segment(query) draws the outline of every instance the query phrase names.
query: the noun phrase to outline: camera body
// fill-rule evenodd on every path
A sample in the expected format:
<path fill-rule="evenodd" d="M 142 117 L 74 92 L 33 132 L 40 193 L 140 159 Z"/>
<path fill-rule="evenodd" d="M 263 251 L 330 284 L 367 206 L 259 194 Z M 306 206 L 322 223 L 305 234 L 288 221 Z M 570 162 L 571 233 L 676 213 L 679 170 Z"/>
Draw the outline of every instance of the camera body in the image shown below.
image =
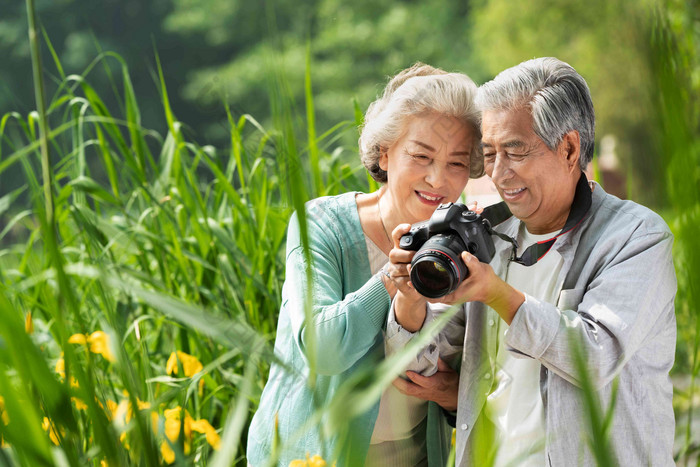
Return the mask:
<path fill-rule="evenodd" d="M 478 214 L 460 203 L 446 203 L 439 206 L 428 221 L 414 224 L 409 232 L 400 238 L 400 247 L 405 250 L 417 251 L 411 263 L 411 271 L 410 275 L 413 285 L 420 294 L 430 298 L 438 298 L 453 292 L 469 273 L 468 269 L 461 259 L 461 252 L 468 251 L 482 262 L 489 263 L 495 254 L 495 248 L 491 236 L 489 223 Z"/>

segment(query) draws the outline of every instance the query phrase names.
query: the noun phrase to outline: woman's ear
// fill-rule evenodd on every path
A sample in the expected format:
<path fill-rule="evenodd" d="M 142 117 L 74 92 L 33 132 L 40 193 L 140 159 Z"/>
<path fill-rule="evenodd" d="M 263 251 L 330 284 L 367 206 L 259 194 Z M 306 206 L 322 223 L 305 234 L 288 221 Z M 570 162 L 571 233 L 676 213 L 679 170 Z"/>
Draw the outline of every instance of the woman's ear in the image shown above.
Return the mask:
<path fill-rule="evenodd" d="M 379 166 L 382 170 L 387 171 L 388 171 L 388 151 L 386 148 L 380 147 L 379 152 L 380 150 Z"/>

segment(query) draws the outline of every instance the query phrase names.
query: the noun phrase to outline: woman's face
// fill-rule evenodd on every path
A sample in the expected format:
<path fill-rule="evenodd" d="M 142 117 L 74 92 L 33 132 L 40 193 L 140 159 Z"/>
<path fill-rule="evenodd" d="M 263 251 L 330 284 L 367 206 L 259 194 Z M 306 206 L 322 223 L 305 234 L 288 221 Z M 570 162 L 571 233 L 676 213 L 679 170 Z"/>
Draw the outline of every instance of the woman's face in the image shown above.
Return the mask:
<path fill-rule="evenodd" d="M 387 172 L 386 192 L 383 196 L 389 197 L 391 213 L 386 212 L 386 217 L 395 225 L 399 223 L 414 223 L 428 219 L 439 204 L 457 201 L 469 178 L 470 172 L 470 158 L 473 145 L 474 132 L 470 127 L 455 118 L 433 113 L 410 118 L 406 123 L 403 134 L 392 146 L 382 153 L 379 163 L 380 167 Z"/>

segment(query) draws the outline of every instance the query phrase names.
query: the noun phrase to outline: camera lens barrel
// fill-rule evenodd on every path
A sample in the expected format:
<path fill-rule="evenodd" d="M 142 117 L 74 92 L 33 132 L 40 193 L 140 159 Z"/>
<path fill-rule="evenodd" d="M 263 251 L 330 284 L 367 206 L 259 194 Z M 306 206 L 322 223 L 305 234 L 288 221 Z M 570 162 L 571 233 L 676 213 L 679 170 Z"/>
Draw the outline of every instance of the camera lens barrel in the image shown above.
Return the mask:
<path fill-rule="evenodd" d="M 458 287 L 459 283 L 468 276 L 468 269 L 461 259 L 461 253 L 467 249 L 457 234 L 437 234 L 430 238 L 420 249 L 412 260 L 410 277 L 413 285 L 420 294 L 429 298 L 439 298 L 452 292 Z"/>

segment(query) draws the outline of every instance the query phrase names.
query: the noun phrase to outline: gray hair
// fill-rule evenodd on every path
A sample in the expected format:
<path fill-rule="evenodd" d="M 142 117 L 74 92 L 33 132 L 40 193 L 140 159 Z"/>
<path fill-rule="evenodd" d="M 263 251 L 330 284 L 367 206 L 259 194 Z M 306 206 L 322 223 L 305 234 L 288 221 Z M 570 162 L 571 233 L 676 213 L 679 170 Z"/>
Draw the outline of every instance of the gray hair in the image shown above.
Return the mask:
<path fill-rule="evenodd" d="M 387 173 L 379 167 L 380 154 L 396 143 L 403 133 L 409 118 L 429 113 L 435 113 L 458 119 L 472 128 L 474 138 L 470 159 L 470 178 L 476 178 L 483 175 L 483 159 L 480 145 L 481 133 L 480 129 L 481 115 L 474 102 L 478 88 L 469 77 L 460 73 L 450 73 L 421 63 L 417 63 L 411 67 L 404 70 L 391 79 L 384 90 L 383 95 L 368 106 L 360 133 L 359 146 L 361 160 L 375 181 L 382 183 L 387 182 Z"/>
<path fill-rule="evenodd" d="M 479 89 L 476 101 L 479 108 L 482 112 L 489 110 L 510 110 L 524 107 L 529 109 L 533 118 L 533 130 L 551 150 L 555 150 L 565 134 L 573 130 L 579 131 L 581 150 L 579 165 L 583 171 L 593 158 L 595 134 L 595 118 L 594 109 L 589 89 L 583 77 L 570 65 L 556 58 L 546 57 L 529 60 L 501 72 L 493 80 L 482 85 Z"/>

